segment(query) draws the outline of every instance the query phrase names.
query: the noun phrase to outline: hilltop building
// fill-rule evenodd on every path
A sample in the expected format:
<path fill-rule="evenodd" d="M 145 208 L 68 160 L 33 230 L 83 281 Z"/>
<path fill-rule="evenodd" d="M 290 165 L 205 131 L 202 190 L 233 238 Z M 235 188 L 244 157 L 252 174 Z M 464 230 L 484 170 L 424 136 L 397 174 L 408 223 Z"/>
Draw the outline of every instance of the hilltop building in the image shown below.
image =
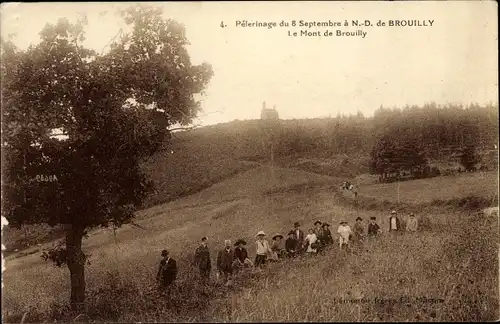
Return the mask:
<path fill-rule="evenodd" d="M 275 104 L 272 109 L 268 108 L 266 108 L 266 104 L 264 100 L 262 107 L 261 116 L 262 121 L 263 120 L 279 120 L 279 115 L 276 109 Z"/>

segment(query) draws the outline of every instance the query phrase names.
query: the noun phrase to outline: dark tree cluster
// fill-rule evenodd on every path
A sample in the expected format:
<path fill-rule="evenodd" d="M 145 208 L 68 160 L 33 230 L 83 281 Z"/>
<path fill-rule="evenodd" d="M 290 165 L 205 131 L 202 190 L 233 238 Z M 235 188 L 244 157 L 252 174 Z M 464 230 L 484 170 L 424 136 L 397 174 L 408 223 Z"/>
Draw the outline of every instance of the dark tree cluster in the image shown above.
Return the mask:
<path fill-rule="evenodd" d="M 464 167 L 465 171 L 475 171 L 475 169 L 476 165 L 480 162 L 481 158 L 480 157 L 477 153 L 475 146 L 471 145 L 469 145 L 462 150 L 460 157 L 460 164 Z"/>
<path fill-rule="evenodd" d="M 439 175 L 439 170 L 430 167 L 426 156 L 421 144 L 415 139 L 391 136 L 385 133 L 375 144 L 371 151 L 370 160 L 370 173 L 380 175 L 379 182 L 392 182 L 398 180 L 425 178 Z"/>
<path fill-rule="evenodd" d="M 377 110 L 372 118 L 366 118 L 361 114 L 346 116 L 338 115 L 334 118 L 295 120 L 283 120 L 275 121 L 272 129 L 276 155 L 284 155 L 306 153 L 315 153 L 335 155 L 362 152 L 370 152 L 374 149 L 385 146 L 400 146 L 398 155 L 404 154 L 402 150 L 406 150 L 407 162 L 397 162 L 408 164 L 411 157 L 420 164 L 423 156 L 428 159 L 443 160 L 458 158 L 465 147 L 476 147 L 478 151 L 494 150 L 494 146 L 498 140 L 498 107 L 494 105 L 479 106 L 474 104 L 468 106 L 452 105 L 442 106 L 430 104 L 420 107 L 416 106 L 399 109 L 387 109 L 382 107 Z M 261 121 L 260 134 L 258 128 L 250 128 L 239 137 L 249 139 L 253 138 L 263 140 L 269 138 L 269 121 Z M 417 148 L 421 152 L 415 153 L 407 147 Z M 408 170 L 412 169 L 416 172 L 415 166 L 405 166 Z M 404 139 L 407 143 L 401 143 L 400 139 Z"/>
<path fill-rule="evenodd" d="M 374 147 L 379 145 L 380 138 L 393 143 L 402 137 L 418 143 L 419 150 L 429 160 L 454 160 L 459 162 L 462 150 L 469 145 L 476 147 L 477 154 L 493 153 L 498 142 L 498 105 L 480 106 L 473 104 L 467 106 L 455 105 L 442 106 L 434 104 L 390 109 L 381 107 L 376 110 L 373 117 L 366 117 L 361 113 L 346 116 L 339 114 L 335 117 L 293 120 L 264 120 L 234 121 L 229 123 L 205 127 L 186 134 L 184 138 L 196 138 L 201 149 L 207 145 L 218 154 L 237 159 L 267 161 L 270 156 L 270 145 L 272 141 L 275 156 L 304 155 L 318 157 L 330 157 L 342 154 L 364 154 L 369 155 Z"/>

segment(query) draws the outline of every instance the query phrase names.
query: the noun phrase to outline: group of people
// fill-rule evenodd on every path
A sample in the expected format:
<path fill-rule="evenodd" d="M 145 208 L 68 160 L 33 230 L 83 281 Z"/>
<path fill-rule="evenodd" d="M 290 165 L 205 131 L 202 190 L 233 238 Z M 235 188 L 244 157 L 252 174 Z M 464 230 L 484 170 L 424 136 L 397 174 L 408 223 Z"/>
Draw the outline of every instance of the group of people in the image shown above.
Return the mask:
<path fill-rule="evenodd" d="M 229 281 L 235 273 L 245 268 L 261 267 L 269 261 L 274 262 L 287 258 L 293 258 L 303 254 L 312 255 L 324 252 L 325 248 L 333 244 L 334 240 L 328 223 L 317 220 L 307 234 L 301 229 L 299 221 L 294 223 L 294 228 L 288 232 L 286 241 L 283 235 L 278 233 L 273 235 L 271 244 L 267 239 L 265 231 L 259 231 L 256 236 L 255 247 L 256 257 L 252 263 L 246 247 L 247 243 L 244 239 L 238 239 L 234 244 L 234 249 L 231 240 L 225 240 L 224 247 L 218 251 L 216 264 L 217 268 L 217 277 L 222 276 L 224 280 Z M 382 233 L 375 217 L 371 217 L 365 234 L 362 218 L 358 216 L 352 230 L 346 220 L 341 221 L 337 229 L 339 249 L 350 251 L 351 245 L 360 243 L 367 237 L 375 237 Z M 208 282 L 212 271 L 212 261 L 207 237 L 201 237 L 201 244 L 195 249 L 195 263 L 198 268 L 203 281 Z M 167 287 L 175 280 L 177 273 L 177 264 L 169 255 L 168 250 L 163 250 L 157 277 L 161 287 Z M 388 231 L 394 233 L 405 231 L 410 232 L 416 232 L 418 228 L 418 221 L 413 213 L 410 213 L 404 225 L 394 209 L 389 218 L 389 226 Z"/>

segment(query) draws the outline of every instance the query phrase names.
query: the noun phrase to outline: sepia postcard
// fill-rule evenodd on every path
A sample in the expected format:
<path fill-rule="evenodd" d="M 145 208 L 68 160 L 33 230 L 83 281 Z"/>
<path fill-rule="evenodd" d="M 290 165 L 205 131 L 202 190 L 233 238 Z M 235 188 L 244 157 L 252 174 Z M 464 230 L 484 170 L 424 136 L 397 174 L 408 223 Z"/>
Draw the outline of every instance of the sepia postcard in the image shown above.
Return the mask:
<path fill-rule="evenodd" d="M 493 1 L 202 1 L 196 2 L 76 2 L 2 3 L 1 8 L 1 139 L 2 323 L 339 322 L 478 322 L 499 320 L 499 207 L 498 4 Z"/>

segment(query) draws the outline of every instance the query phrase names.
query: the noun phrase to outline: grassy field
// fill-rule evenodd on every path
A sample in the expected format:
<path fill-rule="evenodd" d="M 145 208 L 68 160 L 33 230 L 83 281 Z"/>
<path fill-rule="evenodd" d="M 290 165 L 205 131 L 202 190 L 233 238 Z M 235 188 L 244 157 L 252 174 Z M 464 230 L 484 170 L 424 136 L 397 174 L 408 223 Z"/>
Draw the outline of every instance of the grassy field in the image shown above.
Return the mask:
<path fill-rule="evenodd" d="M 399 184 L 399 199 L 403 202 L 416 204 L 432 202 L 434 200 L 449 200 L 458 197 L 463 197 L 471 195 L 494 199 L 498 191 L 498 172 L 494 171 L 486 172 L 464 173 L 454 176 L 443 176 L 434 178 L 422 179 L 411 181 L 404 181 L 399 183 L 377 184 L 368 185 L 359 187 L 359 192 L 364 196 L 377 198 L 397 202 L 397 193 Z"/>
<path fill-rule="evenodd" d="M 259 281 L 257 285 L 239 293 L 232 308 L 232 320 L 237 322 L 288 321 L 304 322 L 309 321 L 439 321 L 490 320 L 498 318 L 498 280 L 496 276 L 495 258 L 496 246 L 483 241 L 473 250 L 479 254 L 467 255 L 464 261 L 455 250 L 458 240 L 453 233 L 435 230 L 418 234 L 392 237 L 387 236 L 366 243 L 352 254 L 348 255 L 335 249 L 323 256 L 290 261 L 269 268 L 267 278 Z M 449 226 L 460 226 L 464 223 L 450 221 Z M 224 305 L 220 304 L 218 314 L 223 314 Z M 479 257 L 491 252 L 489 260 Z M 490 228 L 483 228 L 484 232 L 492 235 Z M 228 318 L 219 315 L 218 320 L 224 321 Z"/>
<path fill-rule="evenodd" d="M 418 212 L 417 216 L 430 219 L 431 229 L 414 235 L 391 237 L 385 235 L 375 242 L 368 242 L 357 255 L 344 255 L 334 247 L 324 256 L 283 262 L 269 267 L 261 273 L 249 273 L 238 278 L 233 291 L 214 283 L 209 289 L 198 285 L 195 272 L 189 260 L 201 236 L 209 236 L 213 259 L 225 239 L 245 238 L 249 243 L 260 229 L 269 233 L 289 231 L 294 221 L 300 221 L 306 229 L 317 219 L 325 220 L 336 226 L 341 219 L 346 219 L 352 224 L 358 215 L 366 219 L 376 215 L 382 229 L 387 229 L 387 213 L 379 211 L 397 207 L 390 185 L 374 185 L 362 187 L 361 194 L 385 203 L 380 209 L 358 209 L 336 191 L 342 179 L 296 170 L 255 166 L 250 170 L 240 173 L 195 194 L 138 212 L 138 223 L 146 229 L 126 226 L 114 233 L 108 230 L 97 231 L 84 242 L 84 251 L 91 254 L 91 265 L 86 267 L 90 319 L 98 321 L 330 321 L 384 320 L 388 321 L 489 320 L 498 319 L 498 297 L 497 220 L 471 210 L 445 210 L 428 202 L 438 199 L 445 200 L 472 194 L 491 198 L 497 191 L 494 174 L 476 174 L 401 182 L 402 200 L 408 200 Z M 69 287 L 68 270 L 43 262 L 38 253 L 21 258 L 7 257 L 2 303 L 2 312 L 7 322 L 20 322 L 22 314 L 28 312 L 26 322 L 69 318 L 61 305 L 68 301 Z M 180 267 L 178 282 L 167 301 L 158 300 L 152 289 L 159 253 L 164 248 L 168 248 Z M 340 297 L 346 300 L 366 299 L 370 301 L 362 304 L 338 303 Z M 389 298 L 411 297 L 408 303 L 390 303 Z M 417 297 L 444 299 L 439 303 L 416 301 Z M 254 247 L 250 245 L 249 253 L 254 257 Z"/>

